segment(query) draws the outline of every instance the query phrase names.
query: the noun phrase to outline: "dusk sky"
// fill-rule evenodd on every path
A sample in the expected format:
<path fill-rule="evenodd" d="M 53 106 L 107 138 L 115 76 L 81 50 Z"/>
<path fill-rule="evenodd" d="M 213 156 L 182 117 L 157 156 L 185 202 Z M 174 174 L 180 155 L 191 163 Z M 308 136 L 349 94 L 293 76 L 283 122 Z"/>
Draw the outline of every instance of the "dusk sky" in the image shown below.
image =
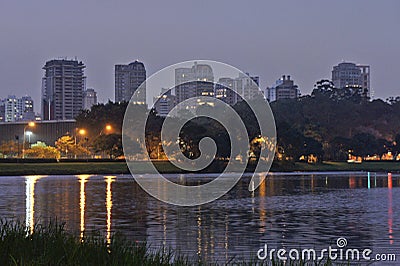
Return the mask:
<path fill-rule="evenodd" d="M 290 74 L 298 85 L 302 94 L 309 94 L 316 80 L 330 78 L 332 67 L 343 60 L 371 65 L 371 83 L 375 97 L 385 98 L 400 95 L 400 14 L 400 0 L 367 1 L 363 0 L 353 1 L 344 0 L 326 1 L 319 0 L 307 1 L 191 1 L 75 0 L 63 1 L 45 0 L 27 1 L 1 0 L 0 5 L 0 74 L 1 98 L 11 95 L 21 96 L 28 94 L 34 98 L 36 111 L 40 111 L 41 80 L 44 72 L 42 68 L 47 60 L 60 57 L 78 58 L 86 64 L 87 86 L 97 89 L 99 101 L 114 100 L 114 64 L 129 63 L 137 59 L 144 62 L 149 75 L 171 64 L 194 59 L 206 59 L 219 61 L 230 64 L 244 71 L 260 77 L 262 87 L 273 84 L 282 74 Z"/>

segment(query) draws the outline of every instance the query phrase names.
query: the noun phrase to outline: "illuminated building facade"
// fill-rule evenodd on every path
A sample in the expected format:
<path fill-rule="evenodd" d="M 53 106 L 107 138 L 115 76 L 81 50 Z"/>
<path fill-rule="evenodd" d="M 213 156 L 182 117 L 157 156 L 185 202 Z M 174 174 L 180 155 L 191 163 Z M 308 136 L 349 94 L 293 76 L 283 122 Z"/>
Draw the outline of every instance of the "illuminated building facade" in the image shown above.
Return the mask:
<path fill-rule="evenodd" d="M 364 97 L 369 98 L 370 96 L 370 65 L 358 65 L 354 63 L 347 62 L 343 62 L 333 67 L 332 74 L 332 81 L 335 87 L 335 88 L 346 89 L 352 89 L 358 90 L 360 94 Z"/>
<path fill-rule="evenodd" d="M 85 66 L 81 61 L 64 59 L 47 61 L 43 68 L 45 71 L 45 75 L 42 81 L 42 112 L 43 120 L 64 120 L 73 119 L 80 113 L 83 108 L 83 92 L 85 89 L 85 84 L 86 78 L 84 75 L 84 70 Z"/>
<path fill-rule="evenodd" d="M 264 91 L 265 97 L 269 102 L 271 102 L 282 99 L 295 99 L 299 97 L 300 97 L 300 92 L 297 85 L 295 85 L 293 80 L 291 80 L 291 76 L 289 74 L 287 77 L 283 74 L 282 78 L 278 79 L 275 84 L 274 86 L 266 88 L 265 93 Z"/>
<path fill-rule="evenodd" d="M 146 71 L 145 67 L 143 63 L 137 60 L 127 65 L 120 64 L 115 66 L 115 102 L 129 101 L 133 95 L 139 87 L 146 79 Z M 146 104 L 146 95 L 145 90 L 138 96 L 137 103 L 142 104 Z"/>

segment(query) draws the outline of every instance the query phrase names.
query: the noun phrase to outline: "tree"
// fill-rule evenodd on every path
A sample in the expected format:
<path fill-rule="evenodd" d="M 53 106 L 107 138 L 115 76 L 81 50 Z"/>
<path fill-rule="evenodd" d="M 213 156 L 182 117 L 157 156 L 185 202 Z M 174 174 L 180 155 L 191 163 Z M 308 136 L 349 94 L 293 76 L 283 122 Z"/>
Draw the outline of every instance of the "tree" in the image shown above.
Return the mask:
<path fill-rule="evenodd" d="M 15 157 L 19 156 L 19 152 L 23 151 L 22 150 L 22 144 L 12 140 L 9 141 L 5 142 L 3 142 L 0 146 L 0 156 L 4 158 L 11 157 Z"/>
<path fill-rule="evenodd" d="M 59 159 L 60 157 L 60 151 L 54 147 L 49 146 L 45 146 L 37 145 L 36 146 L 32 146 L 30 149 L 26 150 L 25 151 L 25 156 L 29 158 L 46 158 L 51 159 L 49 158 Z"/>
<path fill-rule="evenodd" d="M 59 150 L 60 154 L 66 157 L 71 158 L 90 154 L 89 150 L 87 148 L 83 147 L 81 143 L 76 143 L 75 139 L 72 137 L 67 135 L 59 138 L 55 143 L 57 150 Z"/>
<path fill-rule="evenodd" d="M 353 154 L 359 156 L 364 157 L 371 156 L 377 154 L 378 148 L 377 140 L 376 139 L 373 135 L 366 133 L 359 133 L 354 136 L 352 140 L 353 150 Z"/>
<path fill-rule="evenodd" d="M 322 148 L 322 144 L 313 138 L 309 137 L 305 137 L 307 138 L 304 138 L 303 152 L 304 158 L 305 156 L 305 161 L 309 161 L 309 157 L 312 156 L 316 157 L 317 158 L 317 162 L 322 162 L 323 155 L 324 153 Z"/>
<path fill-rule="evenodd" d="M 396 134 L 393 147 L 394 157 L 395 159 L 400 153 L 400 134 Z"/>
<path fill-rule="evenodd" d="M 120 134 L 110 134 L 106 135 L 102 135 L 95 139 L 94 143 L 93 144 L 93 148 L 96 153 L 103 152 L 104 152 L 108 155 L 110 159 L 116 158 L 123 155 L 122 140 L 122 135 Z"/>

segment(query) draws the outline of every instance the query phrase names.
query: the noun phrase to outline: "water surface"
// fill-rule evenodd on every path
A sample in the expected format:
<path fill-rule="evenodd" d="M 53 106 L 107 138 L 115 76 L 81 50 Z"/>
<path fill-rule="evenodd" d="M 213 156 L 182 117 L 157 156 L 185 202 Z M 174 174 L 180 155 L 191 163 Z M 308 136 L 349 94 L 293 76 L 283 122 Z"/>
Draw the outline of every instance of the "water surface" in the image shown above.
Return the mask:
<path fill-rule="evenodd" d="M 108 241 L 116 230 L 134 241 L 145 241 L 153 246 L 166 246 L 190 255 L 200 257 L 204 260 L 223 262 L 234 258 L 246 258 L 255 257 L 258 250 L 265 244 L 272 248 L 312 248 L 321 249 L 335 244 L 338 237 L 345 237 L 352 248 L 369 248 L 376 252 L 399 253 L 400 176 L 396 175 L 378 174 L 371 173 L 369 179 L 367 173 L 325 173 L 303 174 L 294 174 L 270 175 L 253 194 L 247 190 L 250 178 L 245 177 L 225 196 L 211 203 L 195 207 L 177 207 L 159 201 L 146 194 L 134 181 L 130 176 L 103 176 L 99 175 L 0 177 L 0 217 L 4 219 L 22 219 L 32 230 L 34 223 L 45 222 L 54 217 L 63 222 L 69 231 L 82 236 L 85 231 L 98 230 Z M 168 175 L 177 182 L 188 184 L 198 184 L 210 181 L 213 175 Z"/>

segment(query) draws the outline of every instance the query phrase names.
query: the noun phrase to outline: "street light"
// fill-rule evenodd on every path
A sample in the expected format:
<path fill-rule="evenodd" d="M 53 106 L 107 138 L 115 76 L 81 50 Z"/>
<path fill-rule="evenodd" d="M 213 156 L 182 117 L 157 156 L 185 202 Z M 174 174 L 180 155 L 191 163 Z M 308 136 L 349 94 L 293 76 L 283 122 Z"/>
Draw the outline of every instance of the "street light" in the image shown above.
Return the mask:
<path fill-rule="evenodd" d="M 85 129 L 81 129 L 75 128 L 76 133 L 75 134 L 74 138 L 75 146 L 77 145 L 77 134 L 82 135 L 80 136 L 84 136 L 86 134 L 86 130 Z"/>
<path fill-rule="evenodd" d="M 113 129 L 111 125 L 109 124 L 108 124 L 101 130 L 99 135 L 102 135 L 105 129 L 106 132 L 109 132 Z"/>
<path fill-rule="evenodd" d="M 85 129 L 81 129 L 75 128 L 75 139 L 74 137 L 75 141 L 75 160 L 77 157 L 76 151 L 77 145 L 77 133 L 79 133 L 79 135 L 84 136 L 86 134 L 86 130 Z"/>
<path fill-rule="evenodd" d="M 104 130 L 109 133 L 110 133 L 110 130 L 111 132 L 113 128 L 112 127 L 110 124 L 106 124 L 105 127 L 103 127 L 98 136 L 99 137 L 101 137 L 104 132 Z M 102 154 L 103 153 L 101 156 L 103 157 L 104 152 L 103 150 Z"/>
<path fill-rule="evenodd" d="M 34 122 L 30 122 L 24 127 L 23 134 L 23 145 L 22 154 L 22 158 L 25 158 L 25 143 L 26 139 L 25 134 L 26 136 L 26 129 L 29 127 L 33 127 L 31 128 L 35 127 L 35 123 Z M 29 141 L 30 139 L 30 134 L 29 136 Z"/>

